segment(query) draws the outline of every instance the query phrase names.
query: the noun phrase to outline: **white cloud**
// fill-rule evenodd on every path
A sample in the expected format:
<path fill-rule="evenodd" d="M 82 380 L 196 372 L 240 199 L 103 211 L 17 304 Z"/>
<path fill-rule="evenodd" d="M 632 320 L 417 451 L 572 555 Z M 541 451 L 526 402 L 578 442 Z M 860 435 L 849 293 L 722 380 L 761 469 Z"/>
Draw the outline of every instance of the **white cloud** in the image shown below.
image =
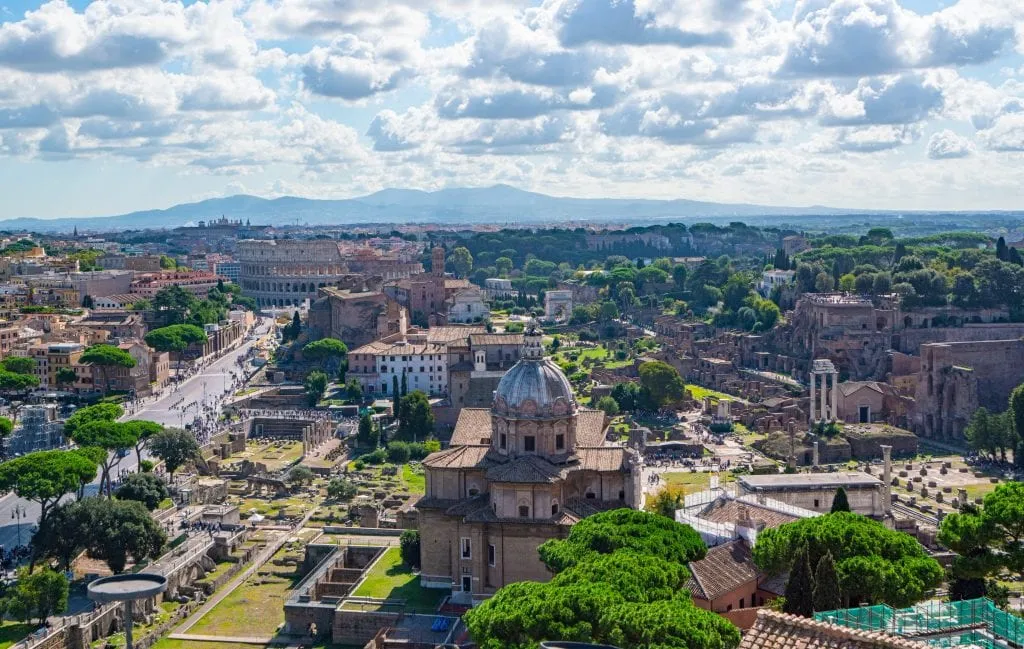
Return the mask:
<path fill-rule="evenodd" d="M 935 160 L 964 158 L 971 155 L 973 151 L 973 145 L 969 139 L 960 136 L 947 128 L 933 134 L 929 139 L 927 145 L 928 157 Z"/>
<path fill-rule="evenodd" d="M 54 0 L 22 16 L 0 15 L 0 165 L 10 158 L 43 160 L 118 159 L 146 165 L 168 175 L 244 175 L 247 190 L 345 196 L 390 186 L 435 187 L 509 182 L 544 191 L 663 196 L 696 192 L 707 199 L 818 203 L 887 201 L 919 207 L 909 186 L 946 206 L 965 197 L 1016 193 L 1016 169 L 1024 144 L 1024 7 L 1018 0 L 952 0 L 928 14 L 914 13 L 906 0 L 490 0 L 98 0 L 79 8 Z"/>
<path fill-rule="evenodd" d="M 317 47 L 310 52 L 302 69 L 303 86 L 314 94 L 354 101 L 392 90 L 415 75 L 418 53 L 403 48 L 371 43 L 352 36 L 345 36 L 336 40 L 327 48 Z"/>
<path fill-rule="evenodd" d="M 1009 0 L 963 0 L 952 6 L 924 17 L 904 8 L 895 0 L 801 0 L 795 10 L 792 37 L 781 68 L 782 74 L 799 77 L 851 77 L 886 74 L 908 69 L 968 65 L 988 62 L 1014 46 L 1014 19 L 1021 11 Z"/>

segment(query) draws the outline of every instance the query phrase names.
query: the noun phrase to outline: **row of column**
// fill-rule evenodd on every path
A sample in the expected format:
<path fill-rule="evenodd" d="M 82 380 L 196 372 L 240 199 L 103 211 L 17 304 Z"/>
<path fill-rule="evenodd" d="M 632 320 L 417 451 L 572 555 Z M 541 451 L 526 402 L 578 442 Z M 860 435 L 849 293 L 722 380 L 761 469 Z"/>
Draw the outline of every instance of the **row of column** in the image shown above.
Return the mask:
<path fill-rule="evenodd" d="M 829 421 L 838 419 L 838 393 L 839 377 L 838 372 L 810 372 L 810 421 L 812 425 L 820 420 Z M 818 376 L 822 381 L 820 393 L 820 408 L 816 412 L 816 385 Z M 831 399 L 827 398 L 829 390 L 827 379 L 832 376 Z"/>

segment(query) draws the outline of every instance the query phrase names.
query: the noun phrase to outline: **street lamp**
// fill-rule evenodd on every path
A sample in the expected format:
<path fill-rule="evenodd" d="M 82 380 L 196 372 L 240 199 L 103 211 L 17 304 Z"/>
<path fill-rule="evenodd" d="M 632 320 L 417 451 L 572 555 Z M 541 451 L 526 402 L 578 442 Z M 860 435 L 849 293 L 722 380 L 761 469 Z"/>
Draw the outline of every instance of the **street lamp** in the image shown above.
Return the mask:
<path fill-rule="evenodd" d="M 21 544 L 21 536 L 20 532 L 21 522 L 23 518 L 27 518 L 27 514 L 24 506 L 19 504 L 14 507 L 11 518 L 16 520 L 17 538 L 17 543 L 19 547 Z"/>

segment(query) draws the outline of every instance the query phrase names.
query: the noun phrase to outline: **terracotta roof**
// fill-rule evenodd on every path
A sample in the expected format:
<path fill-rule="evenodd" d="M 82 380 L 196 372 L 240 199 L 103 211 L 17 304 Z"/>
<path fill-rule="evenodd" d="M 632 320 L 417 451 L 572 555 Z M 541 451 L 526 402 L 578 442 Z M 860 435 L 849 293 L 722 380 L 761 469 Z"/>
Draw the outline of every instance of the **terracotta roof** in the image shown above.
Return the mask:
<path fill-rule="evenodd" d="M 488 469 L 485 476 L 489 482 L 508 483 L 556 483 L 562 476 L 562 468 L 555 465 L 541 457 L 529 455 L 516 458 L 504 463 L 495 465 Z"/>
<path fill-rule="evenodd" d="M 757 580 L 758 572 L 752 560 L 750 550 L 745 541 L 739 540 L 710 548 L 705 558 L 689 563 L 691 576 L 686 585 L 693 597 L 710 601 L 728 593 L 744 585 Z"/>
<path fill-rule="evenodd" d="M 623 447 L 611 447 L 577 447 L 576 454 L 580 459 L 579 469 L 603 472 L 622 471 L 626 455 Z"/>
<path fill-rule="evenodd" d="M 707 508 L 699 514 L 699 518 L 717 523 L 735 523 L 743 518 L 740 511 L 746 507 L 746 512 L 752 520 L 764 523 L 766 528 L 772 528 L 797 520 L 797 517 L 786 514 L 752 504 L 739 502 L 729 499 L 718 499 Z"/>
<path fill-rule="evenodd" d="M 489 444 L 492 430 L 491 411 L 487 408 L 464 408 L 460 411 L 450 443 L 452 447 L 461 445 L 474 444 Z"/>
<path fill-rule="evenodd" d="M 738 649 L 931 649 L 928 644 L 887 634 L 862 631 L 774 611 L 763 609 L 758 612 L 757 620 L 754 625 L 743 637 Z"/>
<path fill-rule="evenodd" d="M 597 410 L 580 408 L 578 411 L 576 438 L 578 446 L 593 447 L 598 447 L 603 445 L 605 441 L 605 437 L 604 412 Z"/>
<path fill-rule="evenodd" d="M 441 344 L 449 344 L 467 338 L 472 335 L 486 333 L 486 326 L 441 326 L 439 327 L 432 327 L 427 330 L 427 338 L 430 343 Z"/>
<path fill-rule="evenodd" d="M 423 461 L 424 466 L 432 468 L 468 468 L 475 467 L 481 464 L 489 450 L 490 446 L 472 445 L 462 445 L 449 448 L 429 455 Z"/>
<path fill-rule="evenodd" d="M 524 338 L 523 334 L 483 334 L 473 334 L 469 336 L 471 346 L 484 345 L 513 345 L 522 346 L 524 342 Z"/>

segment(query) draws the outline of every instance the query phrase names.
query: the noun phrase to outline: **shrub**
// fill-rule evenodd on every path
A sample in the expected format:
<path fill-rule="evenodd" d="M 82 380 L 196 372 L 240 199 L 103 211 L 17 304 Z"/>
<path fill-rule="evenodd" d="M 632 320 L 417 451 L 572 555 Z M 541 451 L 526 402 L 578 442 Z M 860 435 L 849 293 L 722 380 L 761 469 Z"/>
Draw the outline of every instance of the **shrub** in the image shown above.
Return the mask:
<path fill-rule="evenodd" d="M 418 530 L 404 530 L 400 537 L 400 553 L 403 563 L 413 568 L 418 568 L 420 564 L 421 551 L 420 550 L 420 535 Z"/>

